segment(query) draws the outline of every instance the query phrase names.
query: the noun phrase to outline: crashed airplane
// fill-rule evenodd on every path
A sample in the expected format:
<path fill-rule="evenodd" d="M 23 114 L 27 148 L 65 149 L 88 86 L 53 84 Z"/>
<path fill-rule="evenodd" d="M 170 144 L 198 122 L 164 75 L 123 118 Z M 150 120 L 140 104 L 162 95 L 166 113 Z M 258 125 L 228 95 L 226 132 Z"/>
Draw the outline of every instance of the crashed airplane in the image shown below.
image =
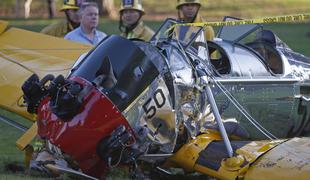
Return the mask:
<path fill-rule="evenodd" d="M 134 39 L 128 40 L 116 35 L 109 36 L 77 61 L 64 75 L 39 74 L 41 78 L 36 73 L 32 75 L 22 84 L 23 98 L 28 112 L 36 115 L 36 123 L 32 131 L 36 130 L 43 147 L 31 161 L 30 166 L 35 169 L 57 173 L 68 173 L 91 179 L 103 178 L 108 170 L 119 165 L 129 165 L 133 179 L 147 176 L 148 170 L 164 173 L 169 177 L 171 168 L 180 168 L 187 172 L 197 172 L 221 179 L 307 179 L 310 174 L 310 138 L 297 136 L 309 136 L 308 96 L 309 92 L 309 58 L 293 51 L 272 32 L 257 24 L 228 27 L 222 27 L 214 41 L 206 42 L 202 37 L 203 27 L 171 27 L 178 22 L 168 18 L 149 42 Z M 29 147 L 29 138 L 19 140 L 24 147 Z M 9 110 L 9 106 L 2 102 L 1 106 Z M 31 69 L 28 63 L 20 67 Z M 7 55 L 2 57 L 3 61 L 9 61 Z"/>

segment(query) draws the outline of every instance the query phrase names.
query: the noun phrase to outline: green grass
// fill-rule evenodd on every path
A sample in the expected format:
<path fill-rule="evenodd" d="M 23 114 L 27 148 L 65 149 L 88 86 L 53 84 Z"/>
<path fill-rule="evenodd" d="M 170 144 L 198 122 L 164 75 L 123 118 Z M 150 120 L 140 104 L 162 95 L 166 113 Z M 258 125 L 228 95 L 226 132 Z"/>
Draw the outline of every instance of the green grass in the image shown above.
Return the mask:
<path fill-rule="evenodd" d="M 264 25 L 265 29 L 270 29 L 274 31 L 280 38 L 282 40 L 288 44 L 290 48 L 307 56 L 310 56 L 310 28 L 309 23 L 291 23 L 287 24 L 270 24 Z M 33 19 L 27 20 L 20 19 L 14 20 L 9 21 L 11 26 L 12 26 L 38 32 L 44 27 L 48 25 L 57 21 L 58 19 L 51 20 L 41 19 Z M 98 29 L 107 33 L 108 34 L 119 34 L 118 25 L 118 21 L 102 18 L 99 25 Z M 152 29 L 156 30 L 160 25 L 162 21 L 145 21 L 145 24 L 149 25 Z"/>
<path fill-rule="evenodd" d="M 4 122 L 0 121 L 0 157 L 0 179 L 3 180 L 12 180 L 10 179 L 19 180 L 29 180 L 48 179 L 41 176 L 37 177 L 31 177 L 25 174 L 23 160 L 24 162 L 24 153 L 17 149 L 15 142 L 23 133 L 23 132 L 11 126 L 4 123 Z M 6 111 L 0 109 L 0 114 L 3 116 L 13 119 L 27 127 L 28 127 L 32 124 L 31 123 L 21 117 Z"/>
<path fill-rule="evenodd" d="M 15 141 L 22 135 L 22 132 L 2 122 L 0 122 L 0 142 L 1 140 L 0 147 L 0 179 L 3 180 L 12 180 L 10 179 L 19 180 L 30 180 L 47 179 L 51 179 L 49 178 L 44 178 L 40 176 L 38 177 L 32 177 L 25 174 L 23 161 L 24 157 L 24 156 L 23 152 L 19 151 L 15 145 Z"/>

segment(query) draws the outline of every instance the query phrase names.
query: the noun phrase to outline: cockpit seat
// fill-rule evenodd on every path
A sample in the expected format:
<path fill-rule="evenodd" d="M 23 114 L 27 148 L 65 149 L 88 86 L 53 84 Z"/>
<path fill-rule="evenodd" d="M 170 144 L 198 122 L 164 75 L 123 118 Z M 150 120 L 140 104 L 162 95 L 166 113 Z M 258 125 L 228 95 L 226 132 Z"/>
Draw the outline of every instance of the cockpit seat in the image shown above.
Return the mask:
<path fill-rule="evenodd" d="M 235 136 L 242 139 L 249 139 L 250 135 L 249 134 L 240 124 L 236 119 L 232 118 L 230 119 L 228 119 L 222 120 L 227 134 L 229 136 Z M 219 127 L 216 123 L 212 123 L 208 124 L 208 123 L 204 126 L 206 130 L 207 129 L 213 129 L 219 131 Z"/>
<path fill-rule="evenodd" d="M 256 36 L 254 42 L 262 42 L 267 43 L 273 46 L 274 47 L 276 47 L 276 39 L 275 35 L 272 31 L 268 30 L 262 30 L 260 31 L 256 34 Z"/>
<path fill-rule="evenodd" d="M 282 74 L 283 72 L 283 65 L 280 54 L 276 51 L 276 37 L 274 33 L 272 31 L 268 30 L 262 30 L 257 33 L 255 38 L 253 42 L 246 44 L 260 54 L 264 59 L 266 63 L 272 72 L 272 73 L 277 74 Z"/>

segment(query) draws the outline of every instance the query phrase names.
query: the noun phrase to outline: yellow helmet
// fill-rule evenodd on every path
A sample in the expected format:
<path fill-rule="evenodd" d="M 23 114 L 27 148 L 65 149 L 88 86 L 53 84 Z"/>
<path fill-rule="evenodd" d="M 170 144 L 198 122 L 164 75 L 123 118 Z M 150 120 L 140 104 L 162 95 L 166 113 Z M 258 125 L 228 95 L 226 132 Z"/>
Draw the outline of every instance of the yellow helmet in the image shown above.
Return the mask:
<path fill-rule="evenodd" d="M 143 16 L 145 14 L 144 10 L 142 6 L 142 0 L 122 0 L 121 7 L 119 11 L 120 12 L 121 12 L 126 9 L 131 9 L 136 10 L 141 12 Z"/>
<path fill-rule="evenodd" d="M 79 0 L 62 0 L 64 1 L 61 9 L 59 10 L 62 11 L 63 11 L 71 9 L 75 10 L 79 10 L 78 1 Z"/>
<path fill-rule="evenodd" d="M 181 5 L 188 4 L 199 4 L 197 5 L 201 6 L 200 0 L 177 0 L 177 4 L 176 8 L 178 9 Z"/>

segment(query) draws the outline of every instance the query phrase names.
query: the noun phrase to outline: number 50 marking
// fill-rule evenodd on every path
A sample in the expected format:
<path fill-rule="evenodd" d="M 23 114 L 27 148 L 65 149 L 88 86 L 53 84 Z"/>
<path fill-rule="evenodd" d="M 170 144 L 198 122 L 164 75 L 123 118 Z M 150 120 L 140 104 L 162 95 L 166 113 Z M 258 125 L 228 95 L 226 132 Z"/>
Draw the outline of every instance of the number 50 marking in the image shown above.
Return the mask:
<path fill-rule="evenodd" d="M 156 108 L 162 108 L 166 101 L 166 99 L 162 90 L 163 89 L 157 89 L 154 94 L 153 97 L 147 100 L 146 101 L 143 105 L 143 109 L 145 112 L 147 116 L 147 118 L 151 119 L 156 113 Z M 154 100 L 156 107 L 154 105 L 150 106 L 149 105 L 153 99 L 154 99 Z"/>

